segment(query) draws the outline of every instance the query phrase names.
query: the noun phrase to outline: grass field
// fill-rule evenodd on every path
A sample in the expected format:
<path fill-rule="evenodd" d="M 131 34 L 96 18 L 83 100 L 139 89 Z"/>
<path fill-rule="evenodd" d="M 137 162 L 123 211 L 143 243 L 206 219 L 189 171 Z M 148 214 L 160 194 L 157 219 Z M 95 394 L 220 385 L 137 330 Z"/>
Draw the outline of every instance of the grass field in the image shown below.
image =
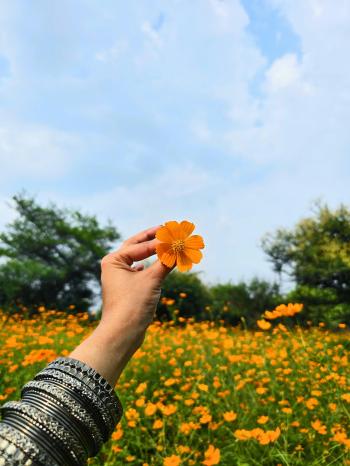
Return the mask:
<path fill-rule="evenodd" d="M 256 331 L 225 326 L 221 323 L 197 323 L 181 319 L 179 323 L 154 324 L 149 330 L 145 343 L 129 364 L 116 388 L 124 407 L 123 419 L 98 457 L 90 461 L 91 465 L 120 465 L 125 464 L 149 466 L 208 465 L 246 466 L 257 465 L 350 465 L 350 368 L 349 364 L 350 336 L 345 324 L 334 334 L 322 326 L 305 329 L 296 328 L 289 330 L 283 323 L 260 321 Z M 95 326 L 84 315 L 70 316 L 52 311 L 42 310 L 38 319 L 32 320 L 7 319 L 0 313 L 0 402 L 19 398 L 21 386 L 58 355 L 67 355 Z"/>

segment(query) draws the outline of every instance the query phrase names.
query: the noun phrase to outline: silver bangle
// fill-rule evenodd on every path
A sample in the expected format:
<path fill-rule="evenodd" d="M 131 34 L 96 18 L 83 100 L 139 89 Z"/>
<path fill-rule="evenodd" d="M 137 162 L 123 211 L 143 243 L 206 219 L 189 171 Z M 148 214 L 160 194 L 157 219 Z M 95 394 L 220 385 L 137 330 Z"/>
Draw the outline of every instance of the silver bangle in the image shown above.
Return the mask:
<path fill-rule="evenodd" d="M 5 423 L 0 423 L 0 452 L 4 451 L 8 452 L 8 450 L 13 451 L 13 447 L 15 447 L 17 455 L 21 458 L 19 464 L 22 466 L 35 466 L 39 464 L 44 464 L 48 466 L 57 466 L 57 463 L 52 460 L 45 452 L 41 450 L 35 442 L 33 442 L 25 435 L 17 429 Z M 20 453 L 24 453 L 24 458 L 21 457 Z M 16 460 L 15 454 L 12 459 Z"/>
<path fill-rule="evenodd" d="M 84 407 L 94 418 L 98 424 L 105 443 L 108 440 L 115 427 L 114 421 L 109 411 L 105 407 L 95 393 L 87 389 L 85 385 L 75 378 L 65 373 L 48 367 L 44 369 L 35 376 L 34 380 L 44 380 L 54 384 L 56 383 L 59 387 L 64 389 Z"/>
<path fill-rule="evenodd" d="M 123 410 L 121 403 L 114 390 L 112 387 L 97 371 L 81 361 L 71 358 L 60 357 L 50 363 L 47 367 L 53 368 L 67 373 L 77 378 L 95 393 L 96 393 L 103 403 L 108 409 L 113 418 L 115 424 L 117 424 L 122 416 Z"/>
<path fill-rule="evenodd" d="M 86 463 L 87 455 L 82 447 L 74 436 L 66 430 L 55 420 L 37 408 L 24 402 L 13 401 L 9 401 L 1 407 L 4 417 L 4 422 L 10 423 L 21 419 L 23 423 L 30 426 L 30 433 L 34 440 L 38 441 L 39 436 L 42 443 L 46 445 L 46 450 L 49 454 L 53 449 L 55 454 L 60 458 L 61 464 L 69 466 L 80 466 Z"/>
<path fill-rule="evenodd" d="M 43 381 L 34 381 L 29 382 L 22 387 L 22 396 L 26 394 L 29 391 L 36 391 L 45 394 L 50 397 L 53 401 L 69 411 L 69 414 L 76 419 L 78 424 L 86 434 L 84 435 L 88 438 L 89 456 L 95 456 L 101 448 L 103 443 L 103 439 L 97 424 L 92 416 L 86 410 L 82 408 L 81 404 L 76 401 L 65 391 L 61 388 L 56 387 L 52 383 Z"/>
<path fill-rule="evenodd" d="M 5 465 L 32 466 L 86 466 L 87 457 L 96 455 L 104 442 L 109 439 L 123 413 L 123 409 L 119 399 L 113 388 L 97 371 L 81 361 L 71 358 L 60 357 L 53 361 L 35 376 L 33 380 L 24 385 L 21 392 L 22 399 L 20 402 L 10 401 L 1 406 L 3 421 L 0 425 L 0 466 L 3 458 Z"/>

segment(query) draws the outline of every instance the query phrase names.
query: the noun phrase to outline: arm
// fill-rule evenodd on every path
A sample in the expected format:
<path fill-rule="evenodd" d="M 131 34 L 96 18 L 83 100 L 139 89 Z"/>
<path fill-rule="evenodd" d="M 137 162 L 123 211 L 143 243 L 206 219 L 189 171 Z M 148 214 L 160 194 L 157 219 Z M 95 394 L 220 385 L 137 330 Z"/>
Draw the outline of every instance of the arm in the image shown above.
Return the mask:
<path fill-rule="evenodd" d="M 156 244 L 155 233 L 159 227 L 154 227 L 138 234 L 124 242 L 119 250 L 104 257 L 101 264 L 101 273 L 103 307 L 102 318 L 93 333 L 71 352 L 68 358 L 58 358 L 51 363 L 22 388 L 22 400 L 18 402 L 7 402 L 2 407 L 3 421 L 0 425 L 0 466 L 14 464 L 30 466 L 36 464 L 47 465 L 85 465 L 88 457 L 96 455 L 104 442 L 108 440 L 122 414 L 122 408 L 118 398 L 114 391 L 114 387 L 128 361 L 143 342 L 147 328 L 153 320 L 160 294 L 162 281 L 170 270 L 157 261 L 145 270 L 140 266 L 132 267 L 133 262 L 145 259 L 154 254 Z"/>

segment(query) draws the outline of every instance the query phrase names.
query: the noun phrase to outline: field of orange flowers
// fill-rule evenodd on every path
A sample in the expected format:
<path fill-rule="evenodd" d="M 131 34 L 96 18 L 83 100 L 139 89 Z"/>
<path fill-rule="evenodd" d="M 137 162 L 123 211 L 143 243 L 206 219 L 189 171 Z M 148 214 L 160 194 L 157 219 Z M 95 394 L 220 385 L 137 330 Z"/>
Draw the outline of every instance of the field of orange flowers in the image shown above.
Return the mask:
<path fill-rule="evenodd" d="M 331 332 L 323 326 L 289 330 L 282 322 L 284 316 L 291 316 L 301 311 L 300 305 L 281 306 L 266 313 L 257 322 L 257 330 L 247 330 L 237 327 L 225 327 L 222 322 L 196 322 L 179 318 L 177 323 L 156 323 L 151 326 L 144 344 L 129 364 L 116 388 L 124 407 L 123 419 L 97 458 L 91 460 L 90 465 L 141 465 L 145 466 L 216 465 L 238 466 L 267 465 L 350 465 L 350 369 L 349 364 L 350 336 L 345 324 L 341 324 L 337 332 Z M 86 315 L 67 316 L 63 313 L 41 309 L 40 317 L 34 320 L 13 318 L 8 319 L 0 312 L 0 401 L 19 399 L 21 386 L 58 355 L 67 355 L 93 328 Z"/>

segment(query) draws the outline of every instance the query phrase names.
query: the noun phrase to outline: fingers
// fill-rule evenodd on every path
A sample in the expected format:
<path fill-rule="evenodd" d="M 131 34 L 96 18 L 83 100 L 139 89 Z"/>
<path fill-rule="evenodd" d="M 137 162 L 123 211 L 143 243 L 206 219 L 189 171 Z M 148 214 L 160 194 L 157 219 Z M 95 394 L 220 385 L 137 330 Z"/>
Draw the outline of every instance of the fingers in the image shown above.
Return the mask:
<path fill-rule="evenodd" d="M 120 249 L 114 252 L 109 254 L 103 258 L 102 263 L 112 263 L 117 260 L 122 261 L 125 265 L 132 266 L 133 263 L 139 261 L 149 258 L 156 253 L 156 245 L 160 242 L 155 237 L 156 232 L 161 226 L 155 226 L 138 233 L 125 241 Z M 158 260 L 145 270 L 155 279 L 162 281 L 175 267 L 169 268 L 164 265 Z M 144 264 L 137 264 L 132 270 L 139 271 L 144 269 Z"/>
<path fill-rule="evenodd" d="M 147 229 L 138 233 L 135 235 L 127 239 L 123 244 L 125 246 L 135 244 L 154 239 L 156 231 L 160 228 L 160 225 L 159 225 Z"/>
<path fill-rule="evenodd" d="M 123 246 L 123 247 L 114 253 L 110 254 L 111 258 L 119 260 L 130 266 L 135 262 L 143 260 L 155 254 L 156 250 L 156 245 L 158 242 L 158 240 L 154 239 L 153 240 L 140 243 Z"/>

